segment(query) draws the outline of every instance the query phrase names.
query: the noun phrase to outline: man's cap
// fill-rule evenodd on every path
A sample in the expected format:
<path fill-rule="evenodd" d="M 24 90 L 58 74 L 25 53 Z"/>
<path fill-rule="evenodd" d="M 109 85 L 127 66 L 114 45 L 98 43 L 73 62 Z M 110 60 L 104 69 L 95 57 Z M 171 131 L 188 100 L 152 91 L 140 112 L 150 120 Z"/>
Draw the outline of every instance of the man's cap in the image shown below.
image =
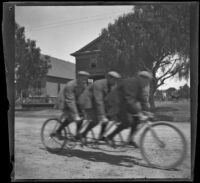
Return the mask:
<path fill-rule="evenodd" d="M 116 78 L 121 78 L 121 75 L 115 71 L 112 71 L 108 72 L 108 75 L 113 77 Z"/>
<path fill-rule="evenodd" d="M 140 71 L 139 73 L 138 71 L 138 76 L 140 76 L 146 78 L 152 79 L 153 77 L 153 75 L 148 71 Z"/>
<path fill-rule="evenodd" d="M 86 76 L 90 76 L 90 74 L 88 72 L 84 71 L 80 71 L 76 74 Z"/>

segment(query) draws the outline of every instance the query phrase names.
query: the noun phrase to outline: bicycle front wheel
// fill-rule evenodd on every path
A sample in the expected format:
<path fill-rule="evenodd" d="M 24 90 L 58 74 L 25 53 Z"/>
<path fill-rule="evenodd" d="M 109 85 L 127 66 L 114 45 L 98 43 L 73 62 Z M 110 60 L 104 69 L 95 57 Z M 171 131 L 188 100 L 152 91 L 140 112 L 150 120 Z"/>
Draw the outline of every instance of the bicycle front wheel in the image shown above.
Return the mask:
<path fill-rule="evenodd" d="M 157 123 L 153 123 L 150 127 L 145 128 L 141 136 L 139 144 L 140 144 L 140 148 L 143 158 L 150 166 L 159 168 L 170 169 L 175 168 L 182 163 L 185 158 L 186 155 L 187 145 L 185 137 L 181 131 L 176 127 L 173 125 L 166 122 L 155 122 Z"/>
<path fill-rule="evenodd" d="M 43 125 L 41 129 L 41 140 L 46 149 L 50 151 L 57 151 L 63 149 L 66 143 L 67 137 L 66 139 L 67 133 L 65 127 L 61 132 L 61 137 L 63 138 L 59 139 L 59 138 L 52 135 L 58 128 L 61 124 L 60 120 L 56 118 L 52 118 L 47 120 L 46 120 Z"/>

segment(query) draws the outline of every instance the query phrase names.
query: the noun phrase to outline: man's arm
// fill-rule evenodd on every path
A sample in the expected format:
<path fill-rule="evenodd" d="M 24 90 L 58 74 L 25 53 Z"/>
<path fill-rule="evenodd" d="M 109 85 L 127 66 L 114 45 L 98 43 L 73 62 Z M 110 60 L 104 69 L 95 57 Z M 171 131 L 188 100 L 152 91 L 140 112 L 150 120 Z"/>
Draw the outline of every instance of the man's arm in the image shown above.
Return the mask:
<path fill-rule="evenodd" d="M 150 87 L 149 89 L 150 86 L 145 86 L 147 87 L 142 88 L 140 94 L 139 101 L 140 99 L 141 106 L 143 111 L 149 111 L 150 110 L 149 99 L 149 91 Z"/>
<path fill-rule="evenodd" d="M 137 104 L 137 95 L 138 89 L 137 85 L 136 85 L 130 81 L 126 81 L 120 86 L 120 90 L 123 90 L 124 95 L 126 103 L 127 103 L 127 108 L 130 113 L 137 113 L 141 111 L 140 105 L 139 107 Z"/>
<path fill-rule="evenodd" d="M 64 90 L 64 92 L 65 102 L 70 111 L 72 112 L 74 116 L 76 115 L 80 115 L 78 113 L 78 110 L 76 104 L 76 100 L 74 92 L 74 86 L 70 85 L 67 85 Z"/>

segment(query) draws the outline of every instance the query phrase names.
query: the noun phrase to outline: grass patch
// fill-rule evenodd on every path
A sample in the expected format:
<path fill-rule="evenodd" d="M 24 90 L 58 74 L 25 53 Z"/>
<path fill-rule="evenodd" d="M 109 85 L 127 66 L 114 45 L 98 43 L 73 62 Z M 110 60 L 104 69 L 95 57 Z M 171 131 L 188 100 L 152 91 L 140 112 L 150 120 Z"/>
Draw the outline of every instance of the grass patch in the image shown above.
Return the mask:
<path fill-rule="evenodd" d="M 155 116 L 156 117 L 155 120 L 165 121 L 182 122 L 190 122 L 190 100 L 179 100 L 178 102 L 170 101 L 165 101 L 157 102 L 155 103 L 156 107 Z M 35 118 L 44 117 L 46 118 L 58 116 L 62 113 L 61 112 L 60 110 L 50 109 L 44 109 L 42 110 L 36 109 L 32 110 L 24 111 L 15 111 L 15 117 L 31 117 Z"/>
<path fill-rule="evenodd" d="M 156 117 L 156 120 L 168 121 L 181 122 L 190 122 L 190 100 L 179 100 L 178 102 L 170 101 L 160 102 L 156 102 L 156 109 L 155 113 Z"/>

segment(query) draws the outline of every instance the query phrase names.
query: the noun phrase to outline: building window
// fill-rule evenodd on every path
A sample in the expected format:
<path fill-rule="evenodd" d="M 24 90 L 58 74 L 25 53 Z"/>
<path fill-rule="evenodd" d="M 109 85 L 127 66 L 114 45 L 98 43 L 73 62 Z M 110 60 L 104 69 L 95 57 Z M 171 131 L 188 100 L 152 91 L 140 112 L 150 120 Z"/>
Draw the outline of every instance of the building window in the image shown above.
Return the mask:
<path fill-rule="evenodd" d="M 90 67 L 92 68 L 96 68 L 97 66 L 97 56 L 91 56 L 90 61 Z"/>
<path fill-rule="evenodd" d="M 93 79 L 88 79 L 88 84 L 92 84 L 94 81 Z"/>
<path fill-rule="evenodd" d="M 59 93 L 61 88 L 60 83 L 58 83 L 58 93 Z"/>
<path fill-rule="evenodd" d="M 37 88 L 40 89 L 41 89 L 42 86 L 41 81 L 38 80 L 37 84 Z"/>
<path fill-rule="evenodd" d="M 42 88 L 42 84 L 40 80 L 38 80 L 37 83 L 37 94 L 39 97 L 42 93 L 41 88 Z"/>

